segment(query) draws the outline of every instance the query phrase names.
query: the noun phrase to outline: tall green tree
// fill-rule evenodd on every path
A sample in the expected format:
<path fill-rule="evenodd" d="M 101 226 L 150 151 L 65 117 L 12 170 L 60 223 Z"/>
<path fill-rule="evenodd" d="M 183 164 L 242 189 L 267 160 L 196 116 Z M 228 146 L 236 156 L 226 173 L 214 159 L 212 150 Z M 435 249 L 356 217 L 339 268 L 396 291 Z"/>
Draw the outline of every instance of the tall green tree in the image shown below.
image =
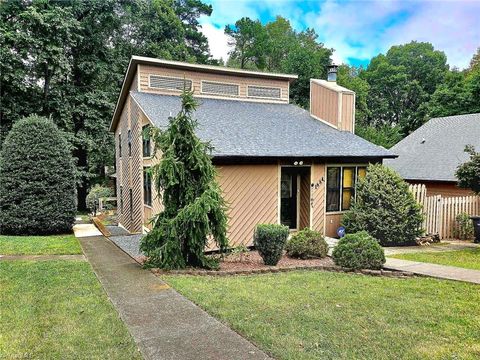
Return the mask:
<path fill-rule="evenodd" d="M 105 165 L 112 165 L 114 157 L 113 137 L 108 130 L 111 117 L 127 65 L 132 54 L 187 61 L 207 62 L 209 58 L 207 39 L 199 32 L 198 15 L 208 15 L 212 8 L 198 0 L 88 0 L 34 0 L 30 2 L 12 0 L 0 3 L 0 102 L 0 143 L 15 121 L 32 113 L 50 117 L 67 134 L 77 160 L 78 198 L 79 207 L 84 209 L 87 190 L 91 183 L 103 180 Z"/>
<path fill-rule="evenodd" d="M 426 119 L 428 102 L 439 85 L 443 83 L 448 70 L 445 53 L 434 49 L 430 43 L 413 42 L 391 47 L 385 55 L 381 54 L 373 58 L 366 70 L 361 73 L 361 77 L 369 83 L 370 89 L 367 102 L 371 113 L 366 120 L 369 125 L 378 126 L 388 125 L 393 126 L 399 126 L 403 136 L 407 135 L 423 124 Z"/>
<path fill-rule="evenodd" d="M 164 131 L 157 128 L 152 130 L 152 136 L 155 146 L 155 154 L 162 154 L 158 164 L 152 167 L 153 178 L 158 194 L 162 194 L 164 209 L 153 219 L 153 229 L 142 240 L 140 248 L 148 257 L 147 265 L 168 269 L 183 268 L 190 266 L 209 268 L 217 267 L 218 263 L 213 259 L 205 256 L 204 251 L 210 236 L 222 251 L 229 245 L 226 236 L 227 217 L 226 212 L 226 205 L 222 197 L 220 188 L 216 180 L 216 170 L 212 163 L 210 155 L 212 149 L 209 144 L 201 141 L 195 134 L 198 122 L 192 117 L 198 105 L 191 92 L 186 91 L 181 95 L 182 107 L 177 116 L 170 118 L 168 128 Z"/>
<path fill-rule="evenodd" d="M 227 63 L 228 66 L 297 74 L 300 78 L 291 85 L 290 96 L 292 101 L 303 107 L 308 107 L 309 101 L 309 87 L 311 78 L 325 78 L 332 50 L 325 48 L 323 44 L 318 41 L 318 36 L 312 28 L 301 32 L 295 32 L 286 18 L 278 17 L 264 26 L 260 21 L 243 18 L 236 22 L 234 26 L 226 26 L 225 33 L 230 36 L 230 44 L 233 48 L 230 54 L 230 58 Z"/>
<path fill-rule="evenodd" d="M 228 45 L 232 47 L 228 63 L 230 66 L 235 65 L 242 69 L 250 68 L 254 68 L 262 70 L 266 68 L 266 56 L 268 43 L 266 30 L 259 20 L 252 20 L 247 17 L 239 19 L 233 26 L 228 24 L 225 28 L 225 32 L 229 37 Z"/>

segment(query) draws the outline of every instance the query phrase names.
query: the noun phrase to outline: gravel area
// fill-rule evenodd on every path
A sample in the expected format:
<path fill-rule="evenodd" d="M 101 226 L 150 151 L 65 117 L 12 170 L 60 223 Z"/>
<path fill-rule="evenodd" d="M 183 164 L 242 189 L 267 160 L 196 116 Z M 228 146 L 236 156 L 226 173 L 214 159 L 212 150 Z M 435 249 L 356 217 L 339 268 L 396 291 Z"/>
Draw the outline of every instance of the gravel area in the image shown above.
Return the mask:
<path fill-rule="evenodd" d="M 118 246 L 132 257 L 136 259 L 141 257 L 144 255 L 140 251 L 139 247 L 141 238 L 144 236 L 140 234 L 134 235 L 112 236 L 109 238 Z"/>
<path fill-rule="evenodd" d="M 105 226 L 112 236 L 125 236 L 129 235 L 129 232 L 125 229 L 119 226 L 112 225 L 108 225 L 106 226 Z"/>
<path fill-rule="evenodd" d="M 262 269 L 270 268 L 270 266 L 264 265 L 262 258 L 257 251 L 251 251 L 244 254 L 235 254 L 227 256 L 220 264 L 220 270 L 231 271 Z M 291 258 L 285 255 L 284 255 L 276 266 L 279 268 L 286 268 L 294 266 L 316 267 L 319 266 L 335 266 L 330 256 L 322 259 L 308 259 L 304 260 Z"/>

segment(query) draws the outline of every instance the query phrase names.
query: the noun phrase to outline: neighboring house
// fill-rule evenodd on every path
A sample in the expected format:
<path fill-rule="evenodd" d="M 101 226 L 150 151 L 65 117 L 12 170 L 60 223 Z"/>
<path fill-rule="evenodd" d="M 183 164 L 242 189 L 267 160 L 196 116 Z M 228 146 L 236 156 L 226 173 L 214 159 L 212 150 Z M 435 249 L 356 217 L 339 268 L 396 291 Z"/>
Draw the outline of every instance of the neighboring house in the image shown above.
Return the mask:
<path fill-rule="evenodd" d="M 392 153 L 353 134 L 354 126 L 355 93 L 337 85 L 334 81 L 311 79 L 311 112 L 289 103 L 289 86 L 298 76 L 293 75 L 265 73 L 213 66 L 200 65 L 132 56 L 117 104 L 110 129 L 115 133 L 118 206 L 119 222 L 132 233 L 147 231 L 150 217 L 162 210 L 161 200 L 155 192 L 150 175 L 143 170 L 152 165 L 152 145 L 148 139 L 142 139 L 142 128 L 151 125 L 164 128 L 168 125 L 168 117 L 176 115 L 181 106 L 180 95 L 184 86 L 192 91 L 201 104 L 193 116 L 199 121 L 198 136 L 205 141 L 210 141 L 214 148 L 211 159 L 218 169 L 218 179 L 228 206 L 228 236 L 231 245 L 251 245 L 254 228 L 258 223 L 282 223 L 294 230 L 309 227 L 334 237 L 343 212 L 348 208 L 355 193 L 356 179 L 364 175 L 367 164 L 381 162 L 384 158 L 393 157 Z M 336 76 L 332 69 L 331 77 Z"/>
<path fill-rule="evenodd" d="M 385 164 L 393 168 L 407 181 L 414 184 L 418 183 L 425 184 L 427 191 L 427 195 L 442 195 L 447 197 L 471 195 L 471 190 L 458 188 L 455 173 L 458 166 L 469 159 L 469 155 L 464 152 L 465 146 L 469 144 L 473 145 L 480 150 L 480 113 L 476 114 L 461 115 L 437 118 L 433 118 L 394 146 L 391 151 L 399 156 L 395 159 L 386 161 Z"/>

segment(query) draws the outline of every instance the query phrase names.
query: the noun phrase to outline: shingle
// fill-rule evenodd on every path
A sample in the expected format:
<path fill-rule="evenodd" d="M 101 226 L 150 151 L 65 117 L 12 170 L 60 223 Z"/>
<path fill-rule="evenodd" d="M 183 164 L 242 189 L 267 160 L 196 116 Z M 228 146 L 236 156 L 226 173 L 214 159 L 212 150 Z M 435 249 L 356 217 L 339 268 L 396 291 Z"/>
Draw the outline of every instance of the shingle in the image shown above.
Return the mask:
<path fill-rule="evenodd" d="M 311 117 L 308 112 L 292 104 L 277 104 L 231 100 L 212 99 L 200 98 L 200 104 L 194 115 L 199 124 L 197 134 L 203 141 L 210 141 L 214 148 L 213 156 L 218 157 L 241 156 L 252 157 L 391 157 L 392 153 L 385 149 L 375 145 L 351 133 L 337 130 Z M 168 124 L 168 117 L 176 115 L 181 107 L 179 96 L 161 95 L 138 92 L 130 93 L 153 123 L 160 128 L 165 128 Z"/>
<path fill-rule="evenodd" d="M 404 179 L 414 180 L 456 181 L 455 175 L 456 167 L 470 158 L 463 150 L 469 143 L 480 150 L 480 113 L 475 114 L 452 116 L 432 119 L 390 149 L 399 156 L 397 159 L 385 161 L 387 165 L 398 171 Z"/>

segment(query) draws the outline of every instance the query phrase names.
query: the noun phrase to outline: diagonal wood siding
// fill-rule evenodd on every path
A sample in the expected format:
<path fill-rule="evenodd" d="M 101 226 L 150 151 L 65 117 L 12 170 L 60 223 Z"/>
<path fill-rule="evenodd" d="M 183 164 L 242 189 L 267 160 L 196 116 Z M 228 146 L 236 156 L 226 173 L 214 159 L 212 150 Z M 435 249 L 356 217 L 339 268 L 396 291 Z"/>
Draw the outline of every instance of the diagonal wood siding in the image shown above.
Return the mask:
<path fill-rule="evenodd" d="M 310 227 L 310 212 L 311 208 L 310 203 L 310 173 L 302 174 L 300 178 L 300 189 L 299 212 L 299 231 L 307 227 Z"/>
<path fill-rule="evenodd" d="M 228 224 L 228 235 L 230 246 L 237 246 L 241 244 L 248 246 L 253 245 L 253 234 L 256 225 L 260 223 L 278 223 L 278 165 L 222 165 L 217 168 L 218 172 L 218 180 L 223 191 L 223 195 L 229 207 L 228 212 L 229 221 Z"/>
<path fill-rule="evenodd" d="M 314 164 L 312 167 L 312 177 L 311 175 L 313 185 L 311 197 L 312 213 L 312 229 L 320 232 L 324 235 L 325 219 L 325 164 Z"/>

